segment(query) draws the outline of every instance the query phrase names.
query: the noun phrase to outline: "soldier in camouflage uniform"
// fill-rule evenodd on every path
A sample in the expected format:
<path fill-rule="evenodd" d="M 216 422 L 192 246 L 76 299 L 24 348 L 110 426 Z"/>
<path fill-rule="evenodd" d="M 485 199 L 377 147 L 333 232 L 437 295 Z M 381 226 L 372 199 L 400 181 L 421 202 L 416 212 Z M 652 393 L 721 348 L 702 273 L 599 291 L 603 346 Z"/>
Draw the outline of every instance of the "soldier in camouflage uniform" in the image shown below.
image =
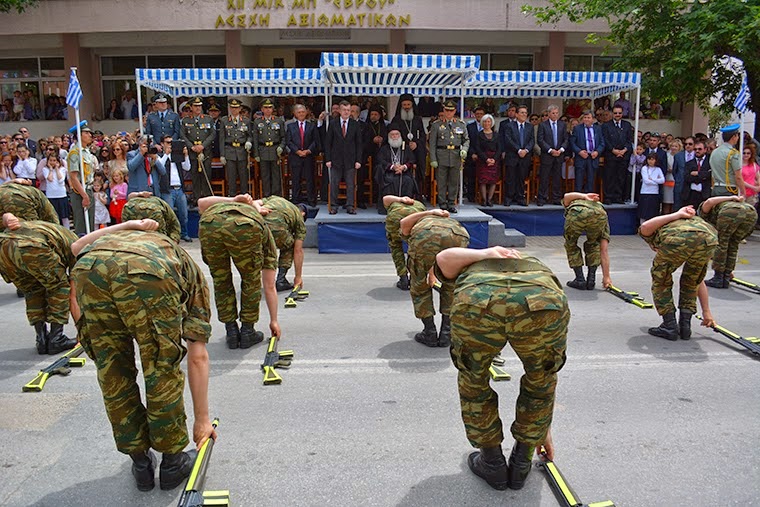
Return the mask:
<path fill-rule="evenodd" d="M 7 283 L 13 283 L 25 298 L 27 318 L 30 324 L 36 329 L 36 347 L 39 354 L 56 354 L 72 348 L 76 345 L 76 340 L 67 337 L 63 332 L 64 325 L 68 322 L 68 316 L 71 308 L 75 320 L 79 318 L 78 311 L 70 306 L 70 289 L 68 273 L 75 260 L 71 252 L 71 245 L 77 238 L 71 231 L 59 225 L 43 221 L 23 221 L 11 213 L 4 213 L 2 217 L 4 230 L 0 234 L 0 274 Z M 50 322 L 49 333 L 47 326 Z"/>
<path fill-rule="evenodd" d="M 460 172 L 468 151 L 470 142 L 465 124 L 460 120 L 454 118 L 456 104 L 450 100 L 444 104 L 445 121 L 435 121 L 430 129 L 429 142 L 429 151 L 431 166 L 436 172 L 437 198 L 437 203 L 441 209 L 447 210 L 453 213 L 457 213 L 457 209 L 453 206 L 458 194 Z"/>
<path fill-rule="evenodd" d="M 608 287 L 612 283 L 610 279 L 608 245 L 610 238 L 610 231 L 607 214 L 599 200 L 599 194 L 587 194 L 574 192 L 565 194 L 563 200 L 565 219 L 564 230 L 565 248 L 569 264 L 575 273 L 576 279 L 567 282 L 567 286 L 580 290 L 593 290 L 595 286 L 595 276 L 598 266 L 602 265 L 603 277 L 603 287 Z M 587 234 L 583 248 L 585 255 L 585 262 L 588 267 L 588 276 L 584 278 L 583 269 L 584 259 L 578 244 L 578 240 L 583 233 Z"/>
<path fill-rule="evenodd" d="M 735 267 L 740 242 L 751 235 L 757 222 L 758 215 L 754 207 L 744 201 L 744 197 L 732 196 L 710 197 L 699 206 L 698 214 L 717 229 L 719 244 L 715 250 L 712 262 L 714 273 L 713 278 L 705 281 L 706 285 L 715 288 L 728 288 Z"/>
<path fill-rule="evenodd" d="M 210 186 L 212 153 L 212 144 L 215 138 L 215 131 L 212 118 L 207 115 L 203 114 L 203 101 L 199 96 L 190 102 L 192 109 L 192 115 L 181 120 L 181 139 L 187 146 L 191 164 L 190 170 L 192 182 L 194 201 L 206 196 L 214 195 Z"/>
<path fill-rule="evenodd" d="M 656 253 L 651 269 L 654 304 L 664 322 L 658 327 L 648 329 L 649 334 L 675 341 L 680 337 L 687 341 L 691 335 L 690 318 L 696 311 L 696 300 L 698 287 L 704 279 L 709 261 L 718 243 L 718 237 L 715 228 L 697 215 L 692 206 L 687 206 L 673 213 L 652 218 L 640 225 L 639 234 Z M 672 275 L 682 265 L 684 266 L 680 280 L 679 311 L 679 321 L 676 323 L 675 308 L 672 292 L 673 281 Z"/>
<path fill-rule="evenodd" d="M 44 221 L 55 224 L 59 224 L 60 220 L 54 208 L 43 192 L 32 186 L 30 180 L 22 179 L 14 179 L 4 184 L 0 185 L 0 215 L 7 213 L 11 213 L 21 220 L 32 221 Z"/>
<path fill-rule="evenodd" d="M 234 197 L 208 197 L 199 201 L 200 218 L 199 235 L 203 260 L 209 267 L 213 278 L 215 299 L 219 320 L 225 324 L 227 345 L 229 349 L 248 348 L 264 339 L 263 333 L 254 329 L 254 325 L 259 319 L 259 308 L 261 297 L 262 281 L 270 317 L 270 329 L 274 336 L 281 336 L 277 316 L 277 296 L 275 286 L 276 246 L 272 235 L 263 218 L 253 206 L 253 200 L 248 193 Z M 238 314 L 235 289 L 229 260 L 233 261 L 241 276 L 241 306 Z M 238 315 L 241 321 L 241 328 L 237 323 Z"/>
<path fill-rule="evenodd" d="M 282 195 L 282 176 L 279 162 L 280 156 L 284 151 L 286 136 L 284 121 L 280 118 L 276 118 L 272 115 L 274 108 L 274 103 L 269 99 L 265 99 L 260 105 L 264 118 L 257 119 L 253 121 L 254 158 L 259 164 L 264 198 L 273 195 Z"/>
<path fill-rule="evenodd" d="M 183 395 L 185 375 L 179 365 L 188 351 L 188 370 L 194 413 L 193 439 L 199 447 L 213 432 L 208 413 L 208 355 L 205 347 L 211 332 L 209 293 L 203 273 L 189 255 L 166 235 L 157 233 L 158 223 L 150 219 L 130 221 L 95 231 L 73 243 L 71 250 L 79 258 L 71 273 L 82 315 L 77 324 L 81 344 L 96 366 L 98 379 L 117 449 L 133 459 L 132 471 L 139 491 L 153 490 L 155 482 L 155 457 L 150 448 L 163 453 L 159 476 L 161 489 L 173 489 L 190 475 L 195 453 L 182 451 L 189 444 Z M 141 402 L 133 342 L 137 342 L 145 383 L 146 406 Z"/>
<path fill-rule="evenodd" d="M 414 336 L 416 341 L 430 347 L 449 347 L 451 334 L 450 309 L 454 291 L 453 281 L 442 281 L 440 292 L 440 312 L 442 316 L 440 334 L 437 333 L 434 321 L 435 310 L 433 304 L 432 288 L 435 278 L 431 270 L 435 262 L 435 256 L 445 249 L 455 247 L 468 247 L 470 237 L 466 230 L 458 221 L 449 218 L 449 211 L 436 209 L 411 214 L 400 221 L 400 237 L 408 243 L 408 256 L 407 265 L 410 275 L 410 292 L 416 317 L 422 320 L 425 329 Z"/>
<path fill-rule="evenodd" d="M 549 459 L 553 459 L 553 445 L 550 434 L 558 372 L 566 361 L 566 339 L 570 313 L 561 285 L 550 269 L 537 259 L 530 257 L 521 258 L 519 252 L 501 247 L 481 250 L 451 248 L 437 255 L 435 271 L 440 280 L 456 284 L 451 314 L 452 336 L 451 355 L 458 372 L 458 383 L 463 421 L 468 439 L 479 451 L 471 454 L 468 459 L 470 469 L 495 489 L 522 489 L 532 464 L 533 449 L 545 445 Z M 508 342 L 523 364 L 525 373 L 521 379 L 520 390 L 516 405 L 516 417 L 511 427 L 515 443 L 507 464 L 502 452 L 503 430 L 499 416 L 498 397 L 489 384 L 489 368 L 493 359 Z"/>
<path fill-rule="evenodd" d="M 303 287 L 302 273 L 304 256 L 303 243 L 306 237 L 306 230 L 305 226 L 306 208 L 303 204 L 296 205 L 279 196 L 271 196 L 261 200 L 254 201 L 254 206 L 263 217 L 271 232 L 279 252 L 278 269 L 276 284 L 277 292 L 291 290 L 295 286 Z M 286 274 L 295 261 L 295 274 L 294 283 L 290 284 L 286 278 Z"/>
<path fill-rule="evenodd" d="M 387 195 L 383 197 L 383 205 L 387 210 L 387 214 L 385 222 L 386 235 L 397 275 L 399 279 L 396 284 L 397 288 L 404 290 L 410 290 L 410 283 L 403 246 L 403 241 L 400 235 L 400 223 L 402 219 L 413 213 L 425 211 L 426 208 L 424 204 L 409 197 L 400 197 L 392 195 Z"/>
<path fill-rule="evenodd" d="M 180 242 L 181 229 L 179 221 L 176 215 L 166 202 L 160 198 L 152 195 L 150 192 L 134 192 L 129 194 L 127 203 L 124 205 L 122 213 L 122 220 L 136 220 L 147 218 L 154 220 L 159 224 L 158 232 L 167 235 L 174 241 L 178 243 Z"/>
<path fill-rule="evenodd" d="M 241 103 L 236 99 L 232 99 L 229 103 L 230 115 L 219 120 L 219 141 L 221 156 L 220 160 L 226 169 L 228 196 L 234 196 L 240 193 L 247 193 L 249 177 L 248 162 L 249 157 L 248 153 L 251 149 L 253 138 L 250 121 L 240 116 Z M 240 182 L 240 192 L 238 192 L 237 185 L 238 178 Z"/>

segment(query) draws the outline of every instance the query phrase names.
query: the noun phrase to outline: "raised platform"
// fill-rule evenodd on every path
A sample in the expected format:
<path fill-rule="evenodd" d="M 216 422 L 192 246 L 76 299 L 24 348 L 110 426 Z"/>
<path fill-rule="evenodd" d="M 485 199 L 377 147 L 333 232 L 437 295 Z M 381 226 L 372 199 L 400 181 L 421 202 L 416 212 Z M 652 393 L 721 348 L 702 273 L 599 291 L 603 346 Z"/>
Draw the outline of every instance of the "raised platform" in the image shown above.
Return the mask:
<path fill-rule="evenodd" d="M 540 207 L 534 204 L 527 206 L 497 206 L 486 208 L 479 208 L 484 212 L 492 216 L 509 228 L 513 228 L 527 236 L 561 236 L 564 232 L 564 208 L 560 205 L 545 205 Z M 625 235 L 636 234 L 639 223 L 636 204 L 621 205 L 605 205 L 612 235 Z"/>

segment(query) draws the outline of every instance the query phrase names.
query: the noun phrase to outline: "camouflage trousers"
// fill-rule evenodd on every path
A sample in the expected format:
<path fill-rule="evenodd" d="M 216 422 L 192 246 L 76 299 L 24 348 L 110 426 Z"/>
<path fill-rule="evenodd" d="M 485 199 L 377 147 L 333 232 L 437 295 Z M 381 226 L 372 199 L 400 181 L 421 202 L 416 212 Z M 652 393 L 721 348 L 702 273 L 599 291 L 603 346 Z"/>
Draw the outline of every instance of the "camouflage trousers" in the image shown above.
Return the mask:
<path fill-rule="evenodd" d="M 403 248 L 403 240 L 398 236 L 398 232 L 395 236 L 386 233 L 386 236 L 391 252 L 392 259 L 396 270 L 396 274 L 400 277 L 408 273 L 408 270 L 406 264 L 406 259 Z"/>
<path fill-rule="evenodd" d="M 465 229 L 460 224 L 458 231 L 448 227 L 433 226 L 415 233 L 409 241 L 409 253 L 407 264 L 410 277 L 410 294 L 413 302 L 415 317 L 421 319 L 435 315 L 432 290 L 427 281 L 428 272 L 434 266 L 436 254 L 448 248 L 457 247 L 467 247 L 469 243 L 469 237 Z M 449 315 L 454 293 L 454 281 L 448 282 L 441 279 L 440 300 L 440 314 Z"/>
<path fill-rule="evenodd" d="M 70 290 L 67 269 L 62 260 L 49 248 L 27 246 L 19 248 L 14 241 L 6 241 L 0 249 L 0 267 L 7 278 L 11 280 L 18 289 L 24 293 L 27 319 L 31 325 L 40 322 L 67 324 L 70 306 L 69 301 Z"/>
<path fill-rule="evenodd" d="M 717 240 L 714 235 L 701 232 L 692 232 L 688 235 L 673 235 L 667 238 L 661 245 L 655 256 L 651 270 L 653 300 L 659 315 L 675 312 L 675 308 L 672 291 L 673 281 L 672 274 L 683 264 L 680 280 L 679 308 L 696 313 L 696 299 L 698 287 L 705 277 L 708 263 L 717 244 Z"/>
<path fill-rule="evenodd" d="M 585 265 L 590 266 L 599 266 L 601 262 L 601 255 L 600 244 L 607 221 L 606 215 L 602 215 L 603 223 L 597 223 L 596 216 L 593 210 L 586 208 L 573 208 L 568 211 L 564 226 L 565 249 L 570 268 L 582 267 L 584 263 L 584 258 L 578 245 L 578 241 L 582 234 L 586 232 L 586 239 L 583 245 L 583 250 L 585 254 Z"/>
<path fill-rule="evenodd" d="M 72 273 L 82 314 L 77 324 L 79 339 L 87 354 L 95 363 L 106 410 L 118 451 L 128 454 L 152 448 L 163 453 L 179 453 L 189 444 L 183 396 L 184 374 L 180 366 L 186 350 L 181 341 L 182 317 L 181 289 L 175 279 L 159 264 L 144 257 L 126 253 L 94 250 L 79 260 Z M 134 343 L 138 346 L 144 376 L 146 405 L 142 403 L 137 378 Z"/>
<path fill-rule="evenodd" d="M 516 416 L 510 430 L 515 440 L 534 446 L 542 443 L 552 422 L 557 374 L 565 363 L 566 337 L 570 314 L 564 292 L 518 281 L 507 287 L 488 285 L 471 286 L 457 291 L 451 314 L 452 339 L 451 356 L 458 371 L 458 384 L 462 415 L 468 440 L 476 448 L 495 447 L 503 441 L 502 421 L 499 416 L 498 395 L 490 386 L 489 366 L 494 358 L 508 342 L 523 364 L 525 372 L 520 381 L 520 391 L 516 404 Z"/>
<path fill-rule="evenodd" d="M 263 264 L 261 228 L 251 218 L 230 211 L 229 213 L 214 215 L 210 221 L 201 220 L 199 231 L 203 260 L 209 267 L 213 280 L 215 301 L 219 320 L 225 323 L 234 322 L 239 318 L 243 323 L 254 324 L 259 321 L 259 309 L 261 297 L 261 273 Z M 241 276 L 241 303 L 239 315 L 230 261 L 234 263 Z"/>
<path fill-rule="evenodd" d="M 285 228 L 273 227 L 272 225 L 268 224 L 276 245 L 279 251 L 278 264 L 278 268 L 282 268 L 287 270 L 292 267 L 294 258 L 294 245 L 295 241 L 290 231 Z"/>
<path fill-rule="evenodd" d="M 722 272 L 733 272 L 736 265 L 737 256 L 740 242 L 751 235 L 757 222 L 757 213 L 753 207 L 749 206 L 744 206 L 740 208 L 727 208 L 734 213 L 719 215 L 716 226 L 718 233 L 719 246 L 715 249 L 712 261 L 712 266 L 715 271 Z"/>

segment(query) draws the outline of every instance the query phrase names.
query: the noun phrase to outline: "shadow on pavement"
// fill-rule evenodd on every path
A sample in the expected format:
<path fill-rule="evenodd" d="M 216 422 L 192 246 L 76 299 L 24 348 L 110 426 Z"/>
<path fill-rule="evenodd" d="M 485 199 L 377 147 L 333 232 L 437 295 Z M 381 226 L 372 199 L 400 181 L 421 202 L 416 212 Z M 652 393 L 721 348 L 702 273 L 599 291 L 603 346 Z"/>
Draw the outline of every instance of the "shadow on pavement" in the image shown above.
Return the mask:
<path fill-rule="evenodd" d="M 417 331 L 408 333 L 409 339 L 390 343 L 380 349 L 377 357 L 381 359 L 389 359 L 389 367 L 395 370 L 406 373 L 430 373 L 445 370 L 451 366 L 451 362 L 448 347 L 437 348 L 427 347 L 414 341 L 414 335 Z"/>
<path fill-rule="evenodd" d="M 395 287 L 395 285 L 391 287 L 381 287 L 373 289 L 367 292 L 367 296 L 378 301 L 407 301 L 410 297 L 408 291 L 403 291 Z"/>
<path fill-rule="evenodd" d="M 647 333 L 648 328 L 642 327 L 641 330 L 643 334 L 631 337 L 627 343 L 629 349 L 635 352 L 656 357 L 667 361 L 679 363 L 699 363 L 709 361 L 708 355 L 693 338 L 688 341 L 684 340 L 672 341 L 663 338 L 652 336 Z"/>

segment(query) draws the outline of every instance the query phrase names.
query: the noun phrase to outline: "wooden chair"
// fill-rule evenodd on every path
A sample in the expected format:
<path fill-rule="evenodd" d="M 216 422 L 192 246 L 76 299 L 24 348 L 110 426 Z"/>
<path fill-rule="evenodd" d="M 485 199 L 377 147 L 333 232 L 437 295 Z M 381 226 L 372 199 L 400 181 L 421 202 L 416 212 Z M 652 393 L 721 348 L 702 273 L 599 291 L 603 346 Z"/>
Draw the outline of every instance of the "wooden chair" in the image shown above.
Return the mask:
<path fill-rule="evenodd" d="M 504 188 L 505 170 L 502 164 L 500 172 L 500 176 L 496 184 L 494 195 L 494 199 L 496 203 L 502 203 L 504 200 Z M 476 201 L 482 205 L 484 204 L 484 197 L 480 192 L 480 186 L 477 181 L 477 173 L 476 176 Z"/>
<path fill-rule="evenodd" d="M 565 190 L 564 189 L 565 193 L 572 192 L 574 191 L 575 182 L 575 178 L 568 178 L 569 173 L 570 171 L 570 167 L 574 167 L 574 158 L 570 158 L 565 162 L 563 178 Z"/>
<path fill-rule="evenodd" d="M 374 203 L 374 184 L 372 174 L 373 176 L 373 164 L 372 157 L 368 157 L 367 165 L 368 173 L 368 177 L 363 182 L 363 194 L 365 198 L 365 202 L 371 207 Z M 357 187 L 359 183 L 358 179 L 357 180 Z M 358 170 L 357 172 L 357 178 L 358 178 Z"/>
<path fill-rule="evenodd" d="M 210 179 L 212 193 L 216 196 L 227 196 L 226 189 L 227 191 L 226 179 Z"/>

